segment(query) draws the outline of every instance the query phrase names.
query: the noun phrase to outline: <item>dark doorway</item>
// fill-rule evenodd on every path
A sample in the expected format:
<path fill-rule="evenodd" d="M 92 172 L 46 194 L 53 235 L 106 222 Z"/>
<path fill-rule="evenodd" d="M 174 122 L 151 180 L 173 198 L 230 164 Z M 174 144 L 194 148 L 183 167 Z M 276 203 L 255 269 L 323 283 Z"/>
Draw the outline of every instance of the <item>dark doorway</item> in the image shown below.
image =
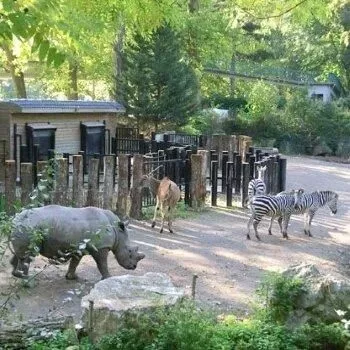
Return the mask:
<path fill-rule="evenodd" d="M 38 152 L 37 156 L 40 161 L 48 159 L 48 151 L 51 149 L 55 149 L 55 133 L 57 128 L 50 124 L 26 124 L 26 134 L 28 150 L 29 161 L 34 161 L 34 145 L 38 145 Z"/>

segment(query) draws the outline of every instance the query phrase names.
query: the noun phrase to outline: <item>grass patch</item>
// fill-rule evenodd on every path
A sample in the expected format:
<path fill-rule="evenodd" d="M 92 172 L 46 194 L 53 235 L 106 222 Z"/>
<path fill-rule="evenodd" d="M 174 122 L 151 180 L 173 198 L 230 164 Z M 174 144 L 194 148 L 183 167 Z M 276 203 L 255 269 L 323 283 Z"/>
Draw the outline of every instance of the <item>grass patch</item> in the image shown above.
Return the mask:
<path fill-rule="evenodd" d="M 178 201 L 176 208 L 174 212 L 174 219 L 188 219 L 197 217 L 199 214 L 199 212 L 192 209 L 192 208 L 185 204 L 183 200 L 179 202 Z M 155 207 L 156 206 L 151 206 L 151 207 L 142 208 L 142 211 L 143 219 L 148 220 L 154 219 L 153 218 Z M 160 218 L 160 213 L 158 210 L 157 218 Z"/>

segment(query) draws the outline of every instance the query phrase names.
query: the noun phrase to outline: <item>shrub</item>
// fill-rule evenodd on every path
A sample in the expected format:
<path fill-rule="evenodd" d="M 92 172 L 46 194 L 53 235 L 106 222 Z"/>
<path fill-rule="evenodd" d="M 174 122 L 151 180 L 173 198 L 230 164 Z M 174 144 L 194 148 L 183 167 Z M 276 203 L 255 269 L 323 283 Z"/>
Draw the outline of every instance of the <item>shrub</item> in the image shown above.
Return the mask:
<path fill-rule="evenodd" d="M 295 309 L 299 298 L 304 292 L 306 288 L 303 281 L 299 279 L 286 277 L 278 273 L 268 273 L 261 283 L 256 292 L 258 299 L 264 307 L 258 310 L 258 314 L 263 317 L 266 317 L 268 320 L 282 324 L 286 321 L 291 311 Z"/>

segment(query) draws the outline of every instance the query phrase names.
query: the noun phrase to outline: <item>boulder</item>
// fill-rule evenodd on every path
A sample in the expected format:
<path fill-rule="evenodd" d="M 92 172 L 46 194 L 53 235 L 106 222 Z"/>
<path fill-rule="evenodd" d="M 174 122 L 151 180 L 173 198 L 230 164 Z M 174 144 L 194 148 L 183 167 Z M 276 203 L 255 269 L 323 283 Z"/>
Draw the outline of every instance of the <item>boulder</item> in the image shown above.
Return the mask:
<path fill-rule="evenodd" d="M 309 321 L 315 322 L 319 321 L 328 322 L 336 322 L 341 320 L 344 316 L 339 316 L 336 310 L 349 311 L 348 307 L 350 304 L 350 280 L 340 280 L 329 275 L 323 276 L 313 264 L 304 264 L 293 265 L 283 272 L 284 276 L 299 278 L 305 281 L 306 289 L 289 317 L 287 323 L 292 327 L 305 323 Z M 346 315 L 345 318 L 350 317 Z"/>
<path fill-rule="evenodd" d="M 164 307 L 173 305 L 184 298 L 186 292 L 181 288 L 175 287 L 170 279 L 166 274 L 149 272 L 142 276 L 135 276 L 129 275 L 117 276 L 102 280 L 96 284 L 89 294 L 82 298 L 82 323 L 85 329 L 89 331 L 89 320 L 92 319 L 93 325 L 91 335 L 95 341 L 105 334 L 113 334 L 118 330 L 118 326 L 122 317 L 129 313 L 146 313 L 160 307 Z M 93 308 L 90 316 L 89 307 L 90 301 L 93 301 Z"/>
<path fill-rule="evenodd" d="M 330 155 L 333 153 L 331 149 L 327 144 L 325 141 L 321 141 L 316 145 L 314 146 L 312 151 L 312 155 L 317 156 L 321 156 Z"/>

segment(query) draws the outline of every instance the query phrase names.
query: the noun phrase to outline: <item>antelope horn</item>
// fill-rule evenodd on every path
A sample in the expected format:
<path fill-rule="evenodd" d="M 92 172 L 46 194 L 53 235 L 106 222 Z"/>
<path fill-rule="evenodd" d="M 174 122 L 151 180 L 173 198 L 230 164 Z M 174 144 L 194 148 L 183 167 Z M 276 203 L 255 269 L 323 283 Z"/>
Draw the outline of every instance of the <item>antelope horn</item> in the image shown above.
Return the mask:
<path fill-rule="evenodd" d="M 149 176 L 160 168 L 164 166 L 162 165 L 159 166 L 155 169 L 150 172 L 147 176 Z"/>

